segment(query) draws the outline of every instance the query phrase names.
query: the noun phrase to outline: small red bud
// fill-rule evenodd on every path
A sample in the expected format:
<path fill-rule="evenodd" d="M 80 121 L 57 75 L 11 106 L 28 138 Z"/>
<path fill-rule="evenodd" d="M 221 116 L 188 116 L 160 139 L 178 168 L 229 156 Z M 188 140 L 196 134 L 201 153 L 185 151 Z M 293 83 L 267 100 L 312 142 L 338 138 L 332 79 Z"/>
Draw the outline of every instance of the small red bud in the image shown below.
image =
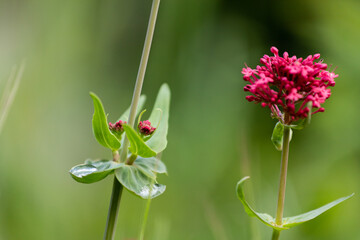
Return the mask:
<path fill-rule="evenodd" d="M 123 124 L 125 124 L 128 122 L 120 120 L 119 121 L 114 124 L 113 125 L 110 121 L 109 124 L 109 129 L 112 131 L 116 132 L 120 132 L 122 133 L 124 131 L 123 126 Z"/>
<path fill-rule="evenodd" d="M 138 127 L 139 130 L 141 134 L 147 136 L 152 134 L 156 129 L 156 128 L 151 126 L 151 122 L 148 120 L 144 120 L 146 121 L 140 121 Z"/>

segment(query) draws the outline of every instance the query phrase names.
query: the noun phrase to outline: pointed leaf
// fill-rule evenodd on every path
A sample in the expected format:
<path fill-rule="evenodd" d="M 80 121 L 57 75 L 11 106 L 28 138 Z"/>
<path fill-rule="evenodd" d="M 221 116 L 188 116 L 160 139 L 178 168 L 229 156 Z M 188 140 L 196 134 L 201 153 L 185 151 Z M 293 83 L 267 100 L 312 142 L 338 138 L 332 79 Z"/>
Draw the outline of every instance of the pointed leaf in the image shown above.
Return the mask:
<path fill-rule="evenodd" d="M 289 127 L 290 129 L 290 142 L 292 139 L 293 132 L 291 128 L 292 125 L 285 125 L 280 122 L 279 122 L 275 125 L 271 139 L 275 147 L 278 151 L 282 151 L 283 145 L 283 139 L 284 129 L 285 127 Z"/>
<path fill-rule="evenodd" d="M 334 201 L 319 208 L 297 216 L 289 217 L 283 219 L 283 226 L 289 228 L 303 223 L 313 219 L 315 218 L 326 211 L 337 205 L 353 196 L 355 194 L 351 194 L 351 195 L 344 197 L 338 199 Z"/>
<path fill-rule="evenodd" d="M 138 103 L 137 111 L 136 115 L 138 115 L 138 114 L 142 109 L 146 100 L 146 96 L 145 95 L 141 95 Z M 130 112 L 130 106 L 121 116 L 118 120 L 118 121 L 120 120 L 124 121 L 128 121 L 129 116 Z"/>
<path fill-rule="evenodd" d="M 105 177 L 113 172 L 113 170 L 121 167 L 125 164 L 121 163 L 117 163 L 111 160 L 104 160 L 94 161 L 88 160 L 83 164 L 82 164 L 75 166 L 69 171 L 71 176 L 77 181 L 81 183 L 93 183 L 101 180 L 105 178 Z"/>
<path fill-rule="evenodd" d="M 155 180 L 143 173 L 140 169 L 133 165 L 125 165 L 115 171 L 115 174 L 120 183 L 127 189 L 131 192 L 144 199 L 154 198 L 162 194 L 166 190 L 166 186 L 161 184 L 157 184 Z"/>
<path fill-rule="evenodd" d="M 281 122 L 279 122 L 275 125 L 271 139 L 275 147 L 278 151 L 282 151 L 283 144 L 283 140 L 284 126 Z"/>
<path fill-rule="evenodd" d="M 147 141 L 147 145 L 157 153 L 161 152 L 166 148 L 167 144 L 168 121 L 169 115 L 170 99 L 171 93 L 170 95 L 170 90 L 167 84 L 163 84 L 160 89 L 155 103 L 151 114 L 149 120 L 152 124 L 156 125 L 158 122 L 158 126 L 156 130 L 149 140 Z"/>
<path fill-rule="evenodd" d="M 130 145 L 129 150 L 134 154 L 143 157 L 147 158 L 155 156 L 156 154 L 144 141 L 140 136 L 133 128 L 126 124 L 125 123 L 123 127 L 130 142 Z"/>
<path fill-rule="evenodd" d="M 237 184 L 236 190 L 239 199 L 242 203 L 246 212 L 249 216 L 258 218 L 259 220 L 268 226 L 272 227 L 272 228 L 280 231 L 286 229 L 288 228 L 276 225 L 275 220 L 275 218 L 274 218 L 268 214 L 264 213 L 259 213 L 252 209 L 245 199 L 243 188 L 243 184 L 246 180 L 250 178 L 250 177 L 247 176 L 240 180 Z"/>
<path fill-rule="evenodd" d="M 106 115 L 102 104 L 100 99 L 93 93 L 90 93 L 91 96 L 93 100 L 94 106 L 94 113 L 92 122 L 93 128 L 93 132 L 95 137 L 100 144 L 114 151 L 114 150 L 118 150 L 120 147 L 120 141 L 113 135 L 109 129 Z"/>

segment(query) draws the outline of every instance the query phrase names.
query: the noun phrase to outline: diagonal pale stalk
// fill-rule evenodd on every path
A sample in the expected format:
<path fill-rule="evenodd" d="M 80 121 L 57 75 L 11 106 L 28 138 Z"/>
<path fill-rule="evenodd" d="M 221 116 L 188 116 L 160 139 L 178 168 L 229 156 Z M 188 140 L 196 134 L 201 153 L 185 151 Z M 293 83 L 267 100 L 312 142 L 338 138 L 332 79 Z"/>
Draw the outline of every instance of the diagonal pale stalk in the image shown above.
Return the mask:
<path fill-rule="evenodd" d="M 289 150 L 290 140 L 290 133 L 291 129 L 287 126 L 284 127 L 283 140 L 283 145 L 281 163 L 280 180 L 278 197 L 277 210 L 275 221 L 277 225 L 281 226 L 283 221 L 284 204 L 285 198 L 286 182 L 288 163 Z M 278 240 L 281 232 L 275 229 L 273 231 L 272 240 Z"/>
<path fill-rule="evenodd" d="M 138 103 L 141 93 L 141 91 L 145 75 L 147 65 L 149 57 L 152 41 L 154 33 L 157 16 L 160 3 L 160 0 L 153 0 L 150 16 L 146 37 L 139 69 L 136 81 L 130 112 L 128 125 L 133 127 L 135 122 L 136 112 Z M 127 151 L 129 144 L 127 137 L 125 136 L 124 142 L 121 154 L 121 160 L 126 159 L 127 155 Z"/>
<path fill-rule="evenodd" d="M 144 240 L 145 233 L 148 217 L 150 209 L 151 204 L 151 200 L 153 200 L 149 197 L 147 201 L 144 213 L 142 224 L 140 232 L 139 240 Z M 152 186 L 150 189 L 150 192 L 152 192 Z M 150 185 L 153 186 L 153 185 L 154 184 Z M 153 181 L 154 183 L 154 180 Z"/>
<path fill-rule="evenodd" d="M 128 124 L 133 127 L 134 125 L 136 113 L 137 108 L 140 97 L 145 74 L 150 52 L 153 37 L 155 28 L 158 11 L 160 3 L 160 0 L 153 0 L 147 32 L 138 73 L 135 86 L 131 105 L 130 109 L 129 118 Z M 104 237 L 104 240 L 113 240 L 115 235 L 115 228 L 117 220 L 118 211 L 120 204 L 121 196 L 123 187 L 114 176 L 114 182 L 108 215 Z M 129 141 L 125 135 L 124 141 L 120 155 L 120 161 L 125 163 L 128 153 Z"/>
<path fill-rule="evenodd" d="M 147 201 L 144 213 L 142 224 L 140 232 L 139 240 L 144 240 L 144 238 L 147 222 L 148 217 L 150 209 L 152 199 L 149 197 Z M 161 159 L 162 153 L 160 153 L 156 156 L 160 161 Z M 150 194 L 152 191 L 152 187 L 150 189 Z M 153 180 L 153 183 L 155 182 L 154 178 Z M 151 186 L 153 186 L 153 184 L 152 183 Z M 157 165 L 156 168 L 158 167 Z"/>
<path fill-rule="evenodd" d="M 3 95 L 0 101 L 0 134 L 1 132 L 5 121 L 10 108 L 17 92 L 21 79 L 25 66 L 24 60 L 23 62 L 20 66 L 19 70 L 17 72 L 16 66 L 14 67 L 8 80 L 7 80 L 5 88 L 2 94 L 4 94 Z"/>

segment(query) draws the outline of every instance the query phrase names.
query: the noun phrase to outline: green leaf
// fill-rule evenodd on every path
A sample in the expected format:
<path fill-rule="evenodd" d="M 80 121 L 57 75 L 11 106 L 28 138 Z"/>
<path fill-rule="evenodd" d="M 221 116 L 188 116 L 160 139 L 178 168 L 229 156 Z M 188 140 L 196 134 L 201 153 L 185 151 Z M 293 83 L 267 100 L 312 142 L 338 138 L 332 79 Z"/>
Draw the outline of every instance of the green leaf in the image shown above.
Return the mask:
<path fill-rule="evenodd" d="M 95 137 L 100 144 L 114 151 L 114 150 L 118 150 L 120 147 L 120 142 L 116 137 L 109 129 L 106 115 L 102 104 L 100 99 L 93 93 L 90 93 L 91 96 L 93 100 L 94 106 L 94 113 L 92 122 L 93 128 L 93 132 Z"/>
<path fill-rule="evenodd" d="M 156 152 L 155 152 L 150 148 L 133 128 L 126 124 L 123 125 L 123 126 L 130 143 L 130 145 L 129 150 L 134 154 L 143 157 L 147 158 L 152 157 L 156 155 Z"/>
<path fill-rule="evenodd" d="M 113 172 L 113 170 L 121 167 L 125 164 L 123 163 L 118 163 L 111 160 L 102 160 L 94 161 L 88 160 L 83 164 L 82 164 L 75 166 L 69 171 L 71 176 L 77 181 L 81 183 L 93 183 L 101 180 L 105 178 L 105 177 Z"/>
<path fill-rule="evenodd" d="M 138 157 L 134 162 L 133 164 L 142 168 L 151 170 L 153 172 L 162 174 L 163 173 L 167 173 L 167 170 L 165 164 L 160 160 L 154 157 L 148 158 L 144 158 Z"/>
<path fill-rule="evenodd" d="M 237 184 L 236 191 L 239 199 L 242 203 L 246 212 L 249 216 L 258 218 L 259 220 L 268 226 L 272 227 L 272 228 L 280 231 L 288 228 L 285 227 L 276 225 L 275 220 L 271 215 L 264 213 L 259 213 L 252 209 L 245 199 L 243 188 L 243 184 L 246 180 L 250 178 L 250 177 L 247 176 L 240 180 Z"/>
<path fill-rule="evenodd" d="M 167 84 L 163 84 L 160 89 L 151 114 L 149 120 L 154 126 L 158 123 L 157 129 L 156 130 L 151 137 L 147 142 L 147 145 L 157 153 L 161 152 L 166 148 L 167 144 L 168 120 L 169 116 L 170 98 L 170 90 Z"/>
<path fill-rule="evenodd" d="M 237 185 L 236 191 L 239 199 L 242 203 L 246 212 L 249 216 L 258 218 L 262 222 L 268 226 L 279 231 L 287 229 L 303 223 L 313 219 L 331 208 L 346 200 L 354 195 L 354 193 L 346 197 L 340 198 L 332 202 L 312 211 L 296 216 L 283 218 L 283 222 L 281 226 L 275 224 L 275 218 L 274 218 L 268 214 L 264 213 L 259 213 L 252 209 L 245 199 L 243 188 L 243 184 L 246 180 L 251 178 L 247 176 L 240 180 Z"/>
<path fill-rule="evenodd" d="M 350 195 L 345 197 L 340 198 L 317 209 L 313 210 L 303 214 L 291 217 L 284 218 L 283 221 L 283 226 L 289 228 L 303 223 L 313 219 L 320 215 L 321 214 L 335 206 L 348 199 L 354 195 L 354 193 Z"/>
<path fill-rule="evenodd" d="M 275 125 L 271 139 L 274 145 L 277 150 L 282 151 L 283 143 L 283 136 L 284 130 L 284 126 L 280 121 Z"/>
<path fill-rule="evenodd" d="M 116 170 L 115 174 L 120 183 L 127 189 L 131 192 L 144 199 L 151 199 L 156 197 L 162 194 L 166 190 L 166 186 L 161 184 L 157 184 L 155 179 L 146 175 L 140 168 L 135 165 L 124 165 L 124 166 Z"/>
<path fill-rule="evenodd" d="M 284 129 L 285 127 L 289 127 L 290 129 L 290 141 L 291 141 L 293 133 L 291 125 L 286 125 L 282 124 L 280 121 L 275 125 L 271 139 L 275 147 L 278 151 L 282 151 L 283 145 L 283 139 Z"/>
<path fill-rule="evenodd" d="M 136 116 L 140 112 L 143 107 L 146 100 L 146 96 L 145 95 L 141 95 L 138 103 L 137 111 Z M 130 106 L 121 116 L 118 120 L 118 121 L 120 120 L 124 121 L 128 121 L 128 119 L 130 112 Z"/>

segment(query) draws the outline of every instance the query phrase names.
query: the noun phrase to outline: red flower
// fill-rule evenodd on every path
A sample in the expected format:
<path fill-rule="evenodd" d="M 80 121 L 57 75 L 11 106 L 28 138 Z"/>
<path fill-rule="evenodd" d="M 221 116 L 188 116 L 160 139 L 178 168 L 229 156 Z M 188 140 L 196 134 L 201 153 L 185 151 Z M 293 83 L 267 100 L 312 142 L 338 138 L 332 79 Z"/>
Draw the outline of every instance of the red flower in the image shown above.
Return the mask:
<path fill-rule="evenodd" d="M 148 120 L 144 120 L 146 121 L 140 121 L 138 126 L 139 132 L 143 135 L 147 136 L 152 134 L 156 129 L 156 128 L 151 126 L 151 122 Z"/>
<path fill-rule="evenodd" d="M 109 128 L 111 131 L 118 132 L 122 133 L 124 131 L 123 124 L 125 124 L 128 122 L 120 120 L 119 121 L 114 124 L 113 125 L 110 121 L 109 124 Z"/>
<path fill-rule="evenodd" d="M 258 65 L 255 70 L 246 66 L 242 71 L 244 80 L 250 83 L 244 87 L 244 91 L 252 93 L 245 98 L 251 102 L 260 103 L 264 107 L 268 106 L 276 117 L 282 119 L 283 122 L 288 124 L 294 121 L 307 117 L 310 110 L 307 106 L 307 102 L 312 102 L 313 108 L 318 108 L 312 114 L 325 111 L 321 106 L 324 101 L 329 98 L 331 94 L 329 87 L 333 87 L 335 83 L 334 79 L 339 76 L 333 72 L 327 71 L 328 66 L 321 60 L 317 62 L 314 61 L 320 58 L 320 54 L 310 55 L 305 59 L 294 56 L 290 57 L 286 51 L 282 56 L 279 56 L 278 48 L 272 47 L 271 51 L 275 56 L 264 55 L 260 62 L 263 66 Z M 283 119 L 285 115 L 287 119 Z"/>

